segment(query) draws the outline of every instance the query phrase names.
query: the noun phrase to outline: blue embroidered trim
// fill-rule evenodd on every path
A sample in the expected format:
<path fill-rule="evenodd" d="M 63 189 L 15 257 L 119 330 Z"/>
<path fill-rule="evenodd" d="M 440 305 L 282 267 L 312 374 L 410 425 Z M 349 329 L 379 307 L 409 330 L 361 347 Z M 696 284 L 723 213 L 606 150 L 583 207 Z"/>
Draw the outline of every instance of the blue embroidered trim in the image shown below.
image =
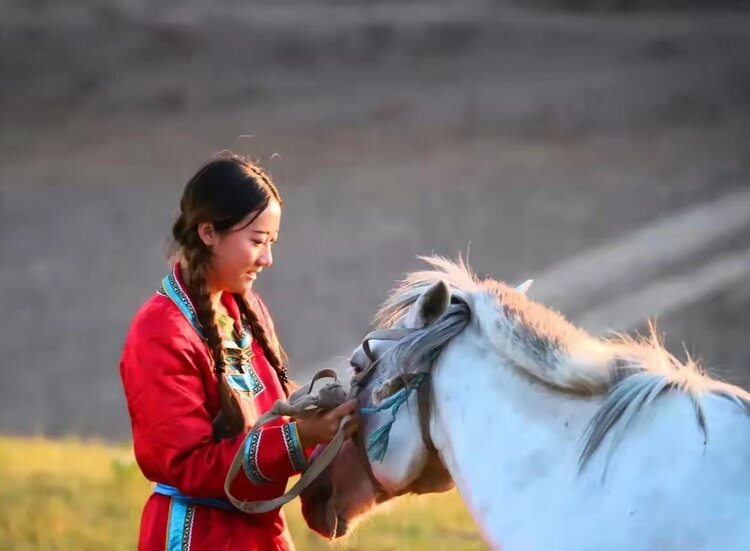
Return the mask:
<path fill-rule="evenodd" d="M 265 388 L 262 382 L 253 367 L 251 361 L 254 355 L 251 348 L 252 340 L 246 328 L 242 329 L 239 336 L 240 344 L 228 340 L 224 342 L 226 369 L 237 371 L 238 375 L 233 375 L 228 378 L 234 388 L 250 398 L 258 396 Z M 197 314 L 189 297 L 178 281 L 173 271 L 163 279 L 161 290 L 179 309 L 201 337 L 205 338 L 197 318 Z"/>
<path fill-rule="evenodd" d="M 231 362 L 236 366 L 244 368 L 249 365 L 249 361 L 255 356 L 254 353 L 248 350 L 239 350 L 235 348 L 229 348 L 225 346 L 225 359 Z"/>
<path fill-rule="evenodd" d="M 195 510 L 194 506 L 188 504 L 187 500 L 177 497 L 171 497 L 168 521 L 167 523 L 168 529 L 165 551 L 187 551 L 190 549 L 193 521 Z"/>
<path fill-rule="evenodd" d="M 250 345 L 252 341 L 249 339 L 245 339 L 249 346 L 240 346 L 234 342 L 229 340 L 224 340 L 223 342 L 226 359 L 232 362 L 244 370 L 245 367 L 250 365 L 250 362 L 255 355 Z"/>
<path fill-rule="evenodd" d="M 282 426 L 282 434 L 291 465 L 295 472 L 299 472 L 303 471 L 306 465 L 306 461 L 299 438 L 296 422 L 292 422 Z"/>
<path fill-rule="evenodd" d="M 261 473 L 258 464 L 258 450 L 262 432 L 258 431 L 251 434 L 251 436 L 246 440 L 243 467 L 247 478 L 253 483 L 257 485 L 261 485 L 271 481 Z"/>
<path fill-rule="evenodd" d="M 238 335 L 239 343 L 231 343 L 237 346 L 243 350 L 249 349 L 252 343 L 252 339 L 249 331 L 247 327 L 243 327 L 240 331 Z"/>
<path fill-rule="evenodd" d="M 253 398 L 259 395 L 265 387 L 252 367 L 253 366 L 247 365 L 243 373 L 226 375 L 226 380 L 230 387 L 242 394 L 250 398 Z"/>
<path fill-rule="evenodd" d="M 249 348 L 252 343 L 252 339 L 249 331 L 243 329 L 239 335 L 240 343 L 239 341 L 239 346 L 243 349 Z"/>
<path fill-rule="evenodd" d="M 162 288 L 167 295 L 178 307 L 201 337 L 204 336 L 200 325 L 197 319 L 197 314 L 187 294 L 180 285 L 174 273 L 171 273 L 163 279 Z"/>
<path fill-rule="evenodd" d="M 238 337 L 239 343 L 232 340 L 230 336 L 225 336 L 223 343 L 225 348 L 240 350 L 244 353 L 252 356 L 251 346 L 252 340 L 250 333 L 247 327 L 243 327 L 238 333 L 235 326 L 231 332 Z"/>
<path fill-rule="evenodd" d="M 197 318 L 197 313 L 189 297 L 178 281 L 173 271 L 163 279 L 161 288 L 156 292 L 167 297 L 173 301 L 195 329 L 199 335 L 204 336 L 200 325 Z M 244 353 L 251 346 L 252 340 L 250 333 L 246 327 L 242 327 L 238 335 L 240 343 L 236 343 L 230 340 L 225 343 L 233 348 L 240 348 Z M 252 352 L 250 352 L 250 357 L 252 357 Z"/>

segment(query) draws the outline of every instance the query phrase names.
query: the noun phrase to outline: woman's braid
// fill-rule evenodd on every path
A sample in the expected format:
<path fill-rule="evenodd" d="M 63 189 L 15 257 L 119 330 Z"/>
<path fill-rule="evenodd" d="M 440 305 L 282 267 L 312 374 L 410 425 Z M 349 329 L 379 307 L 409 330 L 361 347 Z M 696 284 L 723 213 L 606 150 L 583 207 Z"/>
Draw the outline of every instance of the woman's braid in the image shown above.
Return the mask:
<path fill-rule="evenodd" d="M 247 300 L 239 294 L 235 294 L 234 296 L 241 313 L 247 321 L 250 327 L 253 338 L 259 343 L 269 363 L 273 368 L 277 375 L 286 396 L 290 393 L 290 384 L 287 373 L 287 369 L 283 364 L 280 356 L 283 352 L 277 342 L 272 343 L 266 329 L 256 313 L 250 306 Z"/>

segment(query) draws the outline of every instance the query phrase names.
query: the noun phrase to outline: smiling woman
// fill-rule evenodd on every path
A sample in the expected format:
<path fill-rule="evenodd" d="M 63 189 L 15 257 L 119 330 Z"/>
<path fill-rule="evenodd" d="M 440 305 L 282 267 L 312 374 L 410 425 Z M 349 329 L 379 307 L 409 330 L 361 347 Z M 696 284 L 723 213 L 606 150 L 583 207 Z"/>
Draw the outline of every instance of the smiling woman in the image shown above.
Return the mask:
<path fill-rule="evenodd" d="M 144 304 L 134 317 L 123 351 L 120 370 L 131 419 L 135 457 L 145 477 L 158 484 L 146 503 L 141 522 L 139 549 L 290 549 L 285 521 L 277 509 L 264 514 L 242 515 L 225 499 L 224 478 L 250 427 L 275 401 L 289 395 L 290 384 L 284 363 L 285 357 L 264 304 L 252 287 L 259 273 L 273 264 L 272 247 L 278 238 L 283 200 L 267 173 L 248 160 L 229 154 L 209 162 L 186 184 L 180 204 L 180 214 L 172 229 L 174 266 L 155 295 Z M 237 477 L 230 492 L 245 500 L 271 499 L 283 493 L 289 477 L 303 470 L 312 447 L 329 441 L 338 429 L 340 417 L 354 413 L 355 403 L 348 403 L 313 418 L 291 422 L 282 419 L 268 425 L 249 439 L 242 451 L 244 477 Z M 356 416 L 347 431 L 357 430 Z"/>

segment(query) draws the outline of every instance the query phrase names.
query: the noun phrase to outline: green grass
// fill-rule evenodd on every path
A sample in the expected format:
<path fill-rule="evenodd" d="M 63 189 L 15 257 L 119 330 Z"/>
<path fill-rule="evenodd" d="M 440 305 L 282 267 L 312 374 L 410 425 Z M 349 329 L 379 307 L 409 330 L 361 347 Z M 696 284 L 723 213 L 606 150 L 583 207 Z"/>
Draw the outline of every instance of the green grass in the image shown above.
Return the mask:
<path fill-rule="evenodd" d="M 129 447 L 81 442 L 77 440 L 54 440 L 0 436 L 0 551 L 51 550 L 135 550 L 141 509 L 152 485 L 142 477 Z M 460 550 L 485 549 L 472 520 L 455 492 L 440 495 L 402 499 L 366 521 L 347 541 L 331 546 L 340 550 Z M 298 551 L 330 549 L 331 545 L 306 529 L 297 500 L 284 508 Z"/>

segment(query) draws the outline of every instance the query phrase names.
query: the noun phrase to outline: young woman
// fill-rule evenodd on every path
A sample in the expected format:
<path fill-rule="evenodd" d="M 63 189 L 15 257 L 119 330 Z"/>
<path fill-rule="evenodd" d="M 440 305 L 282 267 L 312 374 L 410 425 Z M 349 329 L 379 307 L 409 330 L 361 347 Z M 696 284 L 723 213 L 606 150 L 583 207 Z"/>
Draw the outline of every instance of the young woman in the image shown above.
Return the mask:
<path fill-rule="evenodd" d="M 143 510 L 139 542 L 139 550 L 272 550 L 293 548 L 280 511 L 250 516 L 237 512 L 226 500 L 223 488 L 226 473 L 250 425 L 278 399 L 289 395 L 290 385 L 283 362 L 284 354 L 278 343 L 268 311 L 251 287 L 262 270 L 272 265 L 272 247 L 278 237 L 283 199 L 267 174 L 255 164 L 241 158 L 228 155 L 205 164 L 186 185 L 180 204 L 180 214 L 172 229 L 176 262 L 156 293 L 136 313 L 125 342 L 120 369 L 132 425 L 135 456 L 144 476 L 157 483 Z M 349 435 L 357 429 L 355 400 L 309 419 L 268 425 L 244 449 L 243 475 L 232 484 L 232 494 L 244 500 L 270 499 L 283 494 L 289 477 L 303 469 L 311 447 L 330 441 L 344 415 L 355 415 L 347 427 Z"/>

